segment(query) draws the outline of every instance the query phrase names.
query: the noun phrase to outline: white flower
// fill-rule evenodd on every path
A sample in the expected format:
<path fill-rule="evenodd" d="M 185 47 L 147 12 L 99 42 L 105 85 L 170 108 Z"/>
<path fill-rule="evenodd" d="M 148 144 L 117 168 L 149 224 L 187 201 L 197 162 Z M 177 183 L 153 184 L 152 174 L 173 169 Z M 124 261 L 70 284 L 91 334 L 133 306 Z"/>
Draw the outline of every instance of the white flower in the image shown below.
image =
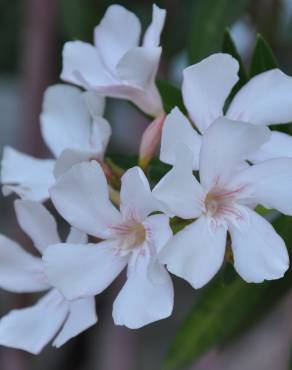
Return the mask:
<path fill-rule="evenodd" d="M 207 129 L 202 137 L 202 143 L 199 164 L 200 184 L 192 173 L 193 161 L 192 152 L 184 145 L 180 150 L 173 168 L 154 188 L 153 193 L 167 208 L 168 213 L 186 219 L 199 218 L 176 234 L 164 249 L 161 258 L 162 262 L 166 263 L 169 271 L 185 279 L 196 288 L 202 287 L 216 274 L 223 262 L 226 242 L 227 230 L 230 234 L 235 268 L 242 278 L 248 282 L 259 282 L 282 277 L 289 264 L 288 254 L 284 242 L 267 221 L 252 209 L 259 203 L 268 208 L 274 208 L 285 214 L 292 215 L 292 158 L 271 159 L 249 167 L 244 160 L 270 139 L 269 128 L 252 125 L 244 122 L 237 122 L 224 118 L 219 118 Z"/>
<path fill-rule="evenodd" d="M 158 203 L 153 196 L 144 173 L 137 167 L 127 170 L 122 179 L 120 212 L 115 208 L 109 199 L 107 182 L 100 166 L 95 161 L 74 165 L 70 170 L 60 177 L 51 190 L 51 198 L 59 213 L 73 226 L 103 241 L 86 245 L 72 245 L 68 243 L 58 244 L 47 249 L 43 258 L 45 262 L 47 274 L 51 282 L 69 299 L 91 296 L 101 293 L 127 265 L 127 280 L 114 302 L 113 311 L 113 317 L 116 324 L 126 326 L 130 328 L 137 328 L 157 320 L 167 317 L 171 314 L 173 305 L 173 288 L 171 279 L 164 266 L 159 263 L 157 255 L 172 236 L 168 217 L 162 214 L 150 215 L 155 211 L 159 210 Z"/>
<path fill-rule="evenodd" d="M 219 117 L 224 115 L 223 108 L 227 98 L 238 79 L 237 73 L 239 68 L 238 62 L 228 54 L 219 53 L 210 56 L 202 61 L 184 69 L 182 91 L 184 102 L 190 117 L 202 134 Z M 273 69 L 255 76 L 248 81 L 237 93 L 233 99 L 226 113 L 226 117 L 244 122 L 248 122 L 257 125 L 263 125 L 287 123 L 292 121 L 292 77 L 286 75 L 278 69 Z M 175 159 L 175 148 L 182 142 L 194 153 L 194 169 L 198 169 L 198 165 L 201 136 L 194 129 L 188 120 L 176 107 L 167 117 L 163 128 L 160 159 L 166 163 L 173 164 Z M 269 140 L 255 153 L 248 159 L 255 163 L 268 159 L 280 157 L 292 157 L 292 138 L 288 135 L 277 131 L 273 131 Z"/>
<path fill-rule="evenodd" d="M 12 192 L 17 193 L 21 198 L 38 201 L 43 201 L 49 197 L 48 188 L 55 182 L 55 178 L 68 169 L 74 164 L 94 158 L 102 161 L 111 133 L 110 124 L 102 117 L 104 106 L 104 99 L 91 92 L 83 93 L 75 87 L 63 85 L 56 85 L 46 89 L 41 116 L 41 131 L 44 140 L 57 161 L 49 159 L 38 159 L 19 152 L 9 146 L 4 148 L 1 173 L 1 181 L 3 185 L 3 192 L 6 196 Z"/>
<path fill-rule="evenodd" d="M 32 292 L 49 291 L 34 305 L 27 308 L 13 310 L 0 320 L 0 344 L 11 347 L 25 350 L 35 354 L 39 353 L 46 344 L 55 337 L 53 345 L 59 347 L 72 338 L 97 322 L 94 298 L 87 298 L 68 301 L 49 283 L 45 273 L 44 266 L 41 258 L 34 256 L 27 252 L 15 242 L 0 234 L 0 284 L 1 288 L 17 293 L 24 292 Z M 50 213 L 39 203 L 31 201 L 17 200 L 15 204 L 16 215 L 22 229 L 29 235 L 40 254 L 43 254 L 48 245 L 60 242 L 56 222 Z M 66 241 L 73 243 L 81 244 L 88 242 L 85 234 L 72 228 Z"/>
<path fill-rule="evenodd" d="M 146 113 L 156 117 L 164 113 L 160 95 L 155 84 L 155 79 L 162 50 L 160 46 L 160 36 L 165 20 L 166 11 L 153 4 L 153 11 L 152 22 L 146 31 L 143 39 L 142 46 L 138 46 L 141 32 L 141 25 L 136 15 L 119 5 L 110 5 L 99 25 L 94 29 L 94 45 L 79 41 L 67 42 L 63 50 L 63 69 L 61 75 L 61 79 L 97 92 L 105 96 L 130 100 Z"/>

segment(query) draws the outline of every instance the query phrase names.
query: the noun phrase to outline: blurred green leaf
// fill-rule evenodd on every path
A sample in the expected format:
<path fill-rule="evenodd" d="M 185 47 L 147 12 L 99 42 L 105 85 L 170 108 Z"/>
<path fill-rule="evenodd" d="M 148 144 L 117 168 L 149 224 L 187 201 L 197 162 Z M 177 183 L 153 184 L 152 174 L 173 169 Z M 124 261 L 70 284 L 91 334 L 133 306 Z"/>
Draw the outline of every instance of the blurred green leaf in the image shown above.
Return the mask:
<path fill-rule="evenodd" d="M 185 113 L 186 111 L 184 106 L 182 97 L 180 89 L 176 87 L 168 82 L 161 80 L 158 79 L 156 82 L 157 86 L 162 98 L 163 102 L 164 109 L 166 113 L 169 113 L 175 106 L 179 107 L 180 110 Z"/>
<path fill-rule="evenodd" d="M 222 52 L 227 53 L 231 55 L 238 61 L 239 65 L 239 70 L 238 74 L 239 76 L 239 80 L 235 86 L 234 86 L 229 98 L 230 99 L 234 96 L 239 89 L 247 82 L 248 78 L 247 74 L 244 67 L 241 57 L 239 53 L 231 35 L 229 29 L 226 29 L 224 35 L 222 48 Z"/>
<path fill-rule="evenodd" d="M 261 35 L 258 35 L 252 57 L 250 71 L 250 77 L 252 77 L 258 74 L 269 70 L 278 67 L 278 63 L 276 59 L 270 46 L 269 45 Z"/>
<path fill-rule="evenodd" d="M 238 276 L 229 280 L 227 285 L 223 282 L 221 274 L 202 290 L 201 294 L 195 305 L 178 331 L 172 343 L 163 365 L 163 370 L 180 370 L 190 364 L 215 345 L 219 345 L 227 341 L 231 336 L 245 328 L 245 329 L 252 323 L 257 322 L 262 315 L 266 313 L 291 286 L 290 280 L 292 273 L 289 269 L 284 278 L 276 281 L 267 282 L 260 284 L 249 284 L 244 282 Z M 292 235 L 291 231 L 292 217 L 284 216 L 280 216 L 272 223 L 276 230 L 284 239 L 288 248 L 292 247 Z"/>
<path fill-rule="evenodd" d="M 191 12 L 189 40 L 188 45 L 189 59 L 190 63 L 195 63 L 206 57 L 210 54 L 219 51 L 225 29 L 233 23 L 243 12 L 246 8 L 250 0 L 197 0 L 193 2 L 193 6 Z"/>

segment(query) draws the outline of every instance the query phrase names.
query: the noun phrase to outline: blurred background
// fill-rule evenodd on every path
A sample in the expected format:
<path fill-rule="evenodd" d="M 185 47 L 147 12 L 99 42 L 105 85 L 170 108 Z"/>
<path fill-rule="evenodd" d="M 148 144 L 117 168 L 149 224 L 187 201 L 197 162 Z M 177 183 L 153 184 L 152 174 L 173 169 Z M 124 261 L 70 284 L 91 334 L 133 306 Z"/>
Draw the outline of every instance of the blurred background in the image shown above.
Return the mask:
<path fill-rule="evenodd" d="M 79 39 L 91 42 L 93 27 L 98 23 L 108 6 L 116 2 L 100 0 L 0 0 L 0 146 L 9 145 L 34 156 L 43 157 L 50 156 L 40 136 L 39 121 L 43 93 L 47 86 L 59 82 L 62 45 L 66 40 Z M 180 86 L 183 69 L 189 64 L 188 48 L 191 52 L 193 62 L 221 49 L 224 30 L 228 26 L 245 64 L 249 64 L 257 33 L 261 33 L 271 46 L 283 71 L 292 74 L 292 0 L 222 1 L 180 0 L 156 1 L 160 7 L 167 9 L 167 21 L 162 36 L 163 54 L 159 73 L 160 77 Z M 197 299 L 197 294 L 187 283 L 174 278 L 176 293 L 174 316 L 170 318 L 151 325 L 137 331 L 114 326 L 111 317 L 112 302 L 123 282 L 122 278 L 96 300 L 100 322 L 96 326 L 74 339 L 58 350 L 48 347 L 37 357 L 24 352 L 0 347 L 0 370 L 158 370 L 174 334 Z M 288 370 L 290 365 L 290 351 L 292 343 L 292 291 L 287 290 L 265 315 L 260 315 L 245 330 L 233 335 L 232 340 L 219 345 L 215 345 L 191 365 L 191 370 Z M 113 135 L 110 145 L 110 152 L 123 154 L 137 153 L 140 137 L 148 122 L 146 118 L 127 102 L 108 100 L 106 115 L 113 127 Z M 30 248 L 31 244 L 18 227 L 14 215 L 12 199 L 0 198 L 1 216 L 0 231 Z M 36 301 L 37 296 L 17 295 L 0 292 L 0 314 L 4 314 L 13 308 L 23 307 Z M 144 0 L 116 1 L 134 12 L 140 17 L 144 29 L 151 19 L 152 2 Z M 202 42 L 204 35 L 195 32 L 198 22 L 217 35 L 210 44 L 207 40 Z M 222 11 L 220 20 L 213 29 L 214 14 L 218 14 L 218 5 Z"/>

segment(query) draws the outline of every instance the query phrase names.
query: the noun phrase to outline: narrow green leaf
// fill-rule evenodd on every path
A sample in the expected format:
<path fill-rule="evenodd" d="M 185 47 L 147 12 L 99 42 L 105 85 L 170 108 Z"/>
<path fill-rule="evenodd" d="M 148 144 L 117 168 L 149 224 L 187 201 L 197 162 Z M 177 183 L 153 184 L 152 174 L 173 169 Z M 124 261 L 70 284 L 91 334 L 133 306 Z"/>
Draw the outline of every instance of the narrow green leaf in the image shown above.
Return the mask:
<path fill-rule="evenodd" d="M 231 55 L 238 61 L 239 65 L 239 70 L 238 74 L 239 76 L 239 80 L 235 86 L 234 86 L 229 98 L 231 99 L 242 86 L 247 82 L 248 78 L 247 74 L 245 69 L 240 55 L 228 28 L 225 31 L 223 40 L 222 51 Z"/>
<path fill-rule="evenodd" d="M 250 71 L 250 77 L 252 77 L 258 74 L 278 67 L 278 64 L 276 59 L 270 46 L 269 45 L 261 35 L 258 35 L 252 57 Z"/>
<path fill-rule="evenodd" d="M 191 26 L 190 29 L 188 46 L 189 58 L 190 63 L 195 63 L 206 57 L 212 53 L 219 51 L 225 29 L 232 24 L 232 22 L 238 18 L 246 8 L 250 0 L 197 0 L 193 2 L 193 6 L 190 15 L 190 22 Z"/>
<path fill-rule="evenodd" d="M 291 286 L 291 282 L 292 271 L 288 270 L 284 278 L 274 281 L 257 284 L 247 284 L 238 277 L 228 276 L 228 281 L 222 280 L 222 273 L 207 286 L 202 291 L 195 305 L 178 331 L 172 343 L 163 365 L 163 370 L 181 370 L 190 364 L 215 345 L 220 345 L 227 341 L 236 333 L 248 327 L 259 319 L 262 315 L 266 313 Z M 292 217 L 284 216 L 280 216 L 272 223 L 275 229 L 284 239 L 287 246 L 292 246 L 292 235 L 291 231 Z"/>
<path fill-rule="evenodd" d="M 162 98 L 163 103 L 165 112 L 168 113 L 176 106 L 179 107 L 180 110 L 185 113 L 186 111 L 184 106 L 182 97 L 180 89 L 176 87 L 168 82 L 161 80 L 157 80 L 156 83 L 159 91 Z"/>

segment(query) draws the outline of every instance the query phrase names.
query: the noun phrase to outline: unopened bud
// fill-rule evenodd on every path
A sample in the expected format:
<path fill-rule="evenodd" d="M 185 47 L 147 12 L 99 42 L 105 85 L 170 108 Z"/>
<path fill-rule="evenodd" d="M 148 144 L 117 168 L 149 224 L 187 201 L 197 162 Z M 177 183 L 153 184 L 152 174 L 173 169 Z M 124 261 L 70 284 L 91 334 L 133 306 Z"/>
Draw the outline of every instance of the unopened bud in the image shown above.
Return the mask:
<path fill-rule="evenodd" d="M 165 119 L 165 115 L 164 115 L 157 118 L 151 122 L 144 132 L 142 136 L 139 152 L 139 164 L 141 168 L 146 169 L 149 163 L 154 156 L 159 145 L 161 139 L 162 129 Z"/>

